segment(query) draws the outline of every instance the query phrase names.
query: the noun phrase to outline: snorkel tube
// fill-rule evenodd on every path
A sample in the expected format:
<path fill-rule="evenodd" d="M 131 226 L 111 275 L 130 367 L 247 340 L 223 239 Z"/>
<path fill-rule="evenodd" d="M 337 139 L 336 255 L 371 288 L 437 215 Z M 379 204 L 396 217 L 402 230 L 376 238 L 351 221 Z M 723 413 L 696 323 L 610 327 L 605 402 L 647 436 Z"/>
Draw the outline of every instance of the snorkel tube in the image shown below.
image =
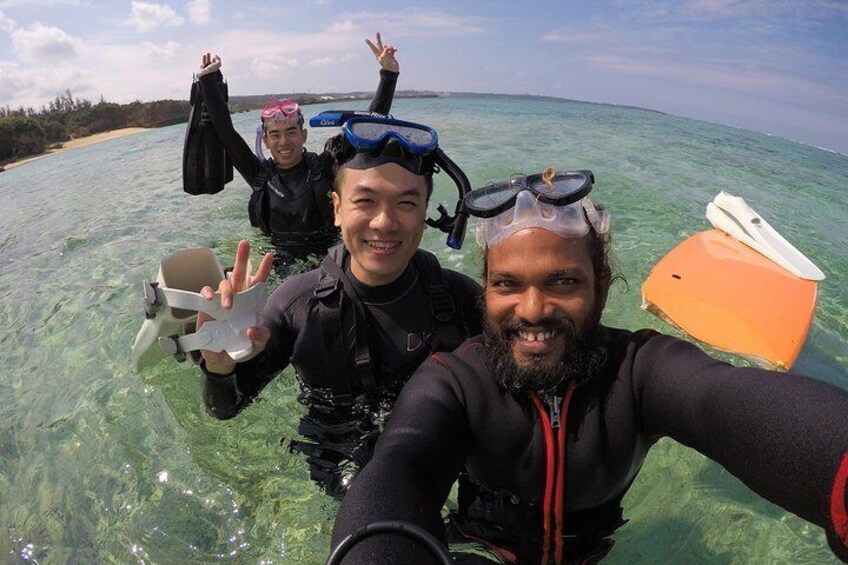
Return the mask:
<path fill-rule="evenodd" d="M 464 173 L 441 149 L 437 147 L 435 164 L 442 170 L 446 172 L 456 185 L 459 193 L 458 199 L 453 216 L 449 215 L 443 204 L 439 203 L 437 210 L 441 216 L 435 220 L 427 218 L 427 224 L 448 234 L 446 243 L 450 248 L 458 250 L 462 248 L 465 236 L 468 214 L 464 206 L 465 197 L 471 190 L 470 182 Z"/>
<path fill-rule="evenodd" d="M 463 204 L 465 196 L 471 191 L 470 182 L 460 167 L 447 156 L 437 145 L 437 136 L 434 130 L 424 125 L 396 120 L 390 115 L 348 110 L 329 110 L 316 115 L 309 119 L 310 127 L 344 127 L 351 118 L 357 118 L 349 123 L 349 127 L 355 122 L 370 121 L 366 118 L 373 118 L 372 122 L 378 122 L 383 132 L 390 129 L 394 123 L 400 130 L 388 134 L 385 139 L 393 135 L 406 144 L 410 139 L 404 139 L 411 128 L 418 128 L 422 131 L 427 130 L 432 134 L 432 143 L 436 145 L 435 149 L 427 149 L 434 158 L 434 173 L 444 170 L 457 186 L 458 198 L 454 213 L 450 215 L 444 205 L 440 203 L 437 208 L 439 215 L 438 219 L 426 218 L 428 225 L 448 234 L 446 244 L 453 249 L 461 249 L 464 239 L 468 215 Z M 381 137 L 372 138 L 372 144 L 381 139 Z"/>
<path fill-rule="evenodd" d="M 310 127 L 341 127 L 349 119 L 356 116 L 364 116 L 391 117 L 386 115 L 364 111 L 346 110 L 328 110 L 320 113 L 310 118 L 309 123 Z"/>

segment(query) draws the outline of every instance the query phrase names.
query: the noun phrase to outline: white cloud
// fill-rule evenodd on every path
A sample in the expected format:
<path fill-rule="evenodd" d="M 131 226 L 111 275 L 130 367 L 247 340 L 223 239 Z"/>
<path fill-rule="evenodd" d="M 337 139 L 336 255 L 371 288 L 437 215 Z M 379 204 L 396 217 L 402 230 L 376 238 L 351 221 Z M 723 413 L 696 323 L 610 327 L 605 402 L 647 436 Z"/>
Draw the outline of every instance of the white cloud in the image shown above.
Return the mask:
<path fill-rule="evenodd" d="M 333 58 L 329 57 L 321 57 L 310 60 L 308 64 L 313 67 L 325 66 L 331 64 L 335 62 Z"/>
<path fill-rule="evenodd" d="M 7 7 L 25 6 L 28 8 L 58 6 L 89 6 L 91 5 L 89 0 L 0 0 L 0 8 Z"/>
<path fill-rule="evenodd" d="M 164 44 L 156 44 L 149 42 L 144 42 L 143 44 L 145 52 L 149 57 L 164 59 L 170 59 L 180 52 L 183 46 L 179 43 L 174 41 L 169 41 Z"/>
<path fill-rule="evenodd" d="M 184 22 L 184 18 L 180 17 L 169 5 L 133 1 L 131 4 L 131 14 L 125 22 L 126 26 L 134 28 L 140 32 L 148 32 L 160 27 L 167 26 L 181 26 Z"/>
<path fill-rule="evenodd" d="M 209 0 L 193 0 L 188 3 L 187 9 L 189 20 L 194 24 L 203 26 L 211 22 L 211 5 Z"/>
<path fill-rule="evenodd" d="M 53 61 L 69 59 L 78 55 L 81 45 L 80 41 L 70 36 L 60 29 L 52 26 L 46 26 L 40 23 L 36 23 L 26 29 L 22 28 L 13 29 L 10 33 L 13 47 L 23 60 L 40 60 Z"/>
<path fill-rule="evenodd" d="M 0 83 L 10 92 L 16 92 L 20 90 L 31 86 L 32 82 L 22 71 L 20 67 L 17 63 L 0 61 Z"/>
<path fill-rule="evenodd" d="M 22 66 L 16 63 L 6 62 L 0 62 L 0 81 L 9 91 L 11 95 L 10 100 L 3 102 L 14 108 L 19 106 L 32 107 L 36 110 L 69 88 L 75 96 L 88 87 L 91 72 L 67 65 L 42 67 Z M 32 100 L 39 100 L 39 103 L 33 103 Z"/>
<path fill-rule="evenodd" d="M 750 0 L 743 2 L 736 0 L 691 0 L 683 5 L 685 10 L 696 15 L 701 16 L 725 18 L 730 17 L 762 17 L 770 19 L 775 18 L 782 19 L 789 15 L 820 20 L 834 17 L 843 17 L 848 15 L 848 5 L 843 2 L 831 0 Z"/>
<path fill-rule="evenodd" d="M 464 36 L 471 34 L 483 33 L 487 30 L 483 18 L 456 13 L 452 13 L 433 10 L 415 9 L 399 12 L 360 12 L 343 15 L 349 19 L 375 30 L 387 30 L 392 32 L 383 38 L 385 42 L 391 44 L 391 36 L 425 37 Z"/>
<path fill-rule="evenodd" d="M 263 55 L 255 58 L 250 62 L 250 67 L 253 74 L 260 78 L 274 78 L 278 76 L 283 72 L 298 69 L 300 65 L 297 59 L 279 57 Z"/>
<path fill-rule="evenodd" d="M 349 19 L 332 24 L 328 30 L 331 33 L 348 33 L 354 31 L 356 27 L 353 21 Z"/>
<path fill-rule="evenodd" d="M 573 28 L 568 27 L 564 27 L 559 29 L 549 32 L 541 36 L 540 40 L 544 42 L 561 43 L 590 43 L 599 41 L 599 30 L 586 30 L 578 31 Z"/>
<path fill-rule="evenodd" d="M 8 17 L 0 10 L 0 30 L 4 31 L 11 34 L 17 27 L 17 25 L 15 21 Z"/>
<path fill-rule="evenodd" d="M 823 104 L 832 104 L 834 107 L 848 103 L 848 97 L 844 92 L 818 82 L 814 82 L 760 65 L 752 64 L 743 65 L 736 61 L 703 61 L 687 60 L 683 62 L 666 59 L 635 58 L 627 56 L 607 54 L 600 55 L 585 57 L 599 68 L 615 71 L 619 73 L 708 88 L 713 88 L 767 98 L 775 98 L 774 93 L 780 93 L 782 98 L 801 100 L 809 99 L 818 100 Z"/>

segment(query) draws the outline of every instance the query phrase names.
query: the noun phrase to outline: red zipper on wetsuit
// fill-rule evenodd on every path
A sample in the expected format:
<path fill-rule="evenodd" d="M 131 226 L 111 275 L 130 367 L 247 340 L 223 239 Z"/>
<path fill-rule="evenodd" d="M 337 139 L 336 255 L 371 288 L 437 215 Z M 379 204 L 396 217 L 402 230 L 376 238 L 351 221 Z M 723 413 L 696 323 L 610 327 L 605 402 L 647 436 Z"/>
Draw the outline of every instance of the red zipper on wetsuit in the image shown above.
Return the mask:
<path fill-rule="evenodd" d="M 552 396 L 548 399 L 549 412 L 536 394 L 530 395 L 540 415 L 544 434 L 546 462 L 545 483 L 543 499 L 543 540 L 541 565 L 548 565 L 551 558 L 551 546 L 553 546 L 554 564 L 561 565 L 563 556 L 564 511 L 566 479 L 567 414 L 574 387 L 573 382 L 568 388 L 564 397 Z"/>

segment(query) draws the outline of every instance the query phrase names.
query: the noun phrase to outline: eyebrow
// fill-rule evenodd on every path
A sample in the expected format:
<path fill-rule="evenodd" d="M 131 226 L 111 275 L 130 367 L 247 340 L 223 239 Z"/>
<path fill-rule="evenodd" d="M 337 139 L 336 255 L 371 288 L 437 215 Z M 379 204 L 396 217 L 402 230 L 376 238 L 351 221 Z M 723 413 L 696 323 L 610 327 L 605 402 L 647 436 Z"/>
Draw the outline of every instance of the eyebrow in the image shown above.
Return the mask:
<path fill-rule="evenodd" d="M 572 267 L 570 268 L 556 269 L 546 274 L 545 278 L 550 279 L 562 277 L 585 276 L 585 271 L 578 267 Z M 487 277 L 492 277 L 494 276 L 501 277 L 518 278 L 511 271 L 501 270 L 494 270 L 490 269 Z"/>
<path fill-rule="evenodd" d="M 366 185 L 357 185 L 353 190 L 361 193 L 365 193 L 369 195 L 374 195 L 383 193 L 385 192 L 377 190 Z M 421 190 L 414 188 L 407 188 L 398 195 L 397 196 L 401 198 L 405 197 L 416 196 L 421 196 Z"/>

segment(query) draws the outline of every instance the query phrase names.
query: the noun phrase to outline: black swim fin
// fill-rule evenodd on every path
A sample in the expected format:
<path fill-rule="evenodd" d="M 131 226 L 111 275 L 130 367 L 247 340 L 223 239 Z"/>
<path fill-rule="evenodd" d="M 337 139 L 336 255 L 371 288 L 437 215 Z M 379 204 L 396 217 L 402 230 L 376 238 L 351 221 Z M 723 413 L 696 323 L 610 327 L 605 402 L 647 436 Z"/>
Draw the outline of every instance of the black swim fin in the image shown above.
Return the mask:
<path fill-rule="evenodd" d="M 225 184 L 233 180 L 233 166 L 222 145 L 207 113 L 199 81 L 195 81 L 192 85 L 190 97 L 191 108 L 185 136 L 183 155 L 183 188 L 185 192 L 193 195 L 218 193 L 223 189 Z M 227 85 L 223 81 L 222 75 L 218 73 L 220 83 L 224 89 L 224 98 L 228 101 Z"/>

